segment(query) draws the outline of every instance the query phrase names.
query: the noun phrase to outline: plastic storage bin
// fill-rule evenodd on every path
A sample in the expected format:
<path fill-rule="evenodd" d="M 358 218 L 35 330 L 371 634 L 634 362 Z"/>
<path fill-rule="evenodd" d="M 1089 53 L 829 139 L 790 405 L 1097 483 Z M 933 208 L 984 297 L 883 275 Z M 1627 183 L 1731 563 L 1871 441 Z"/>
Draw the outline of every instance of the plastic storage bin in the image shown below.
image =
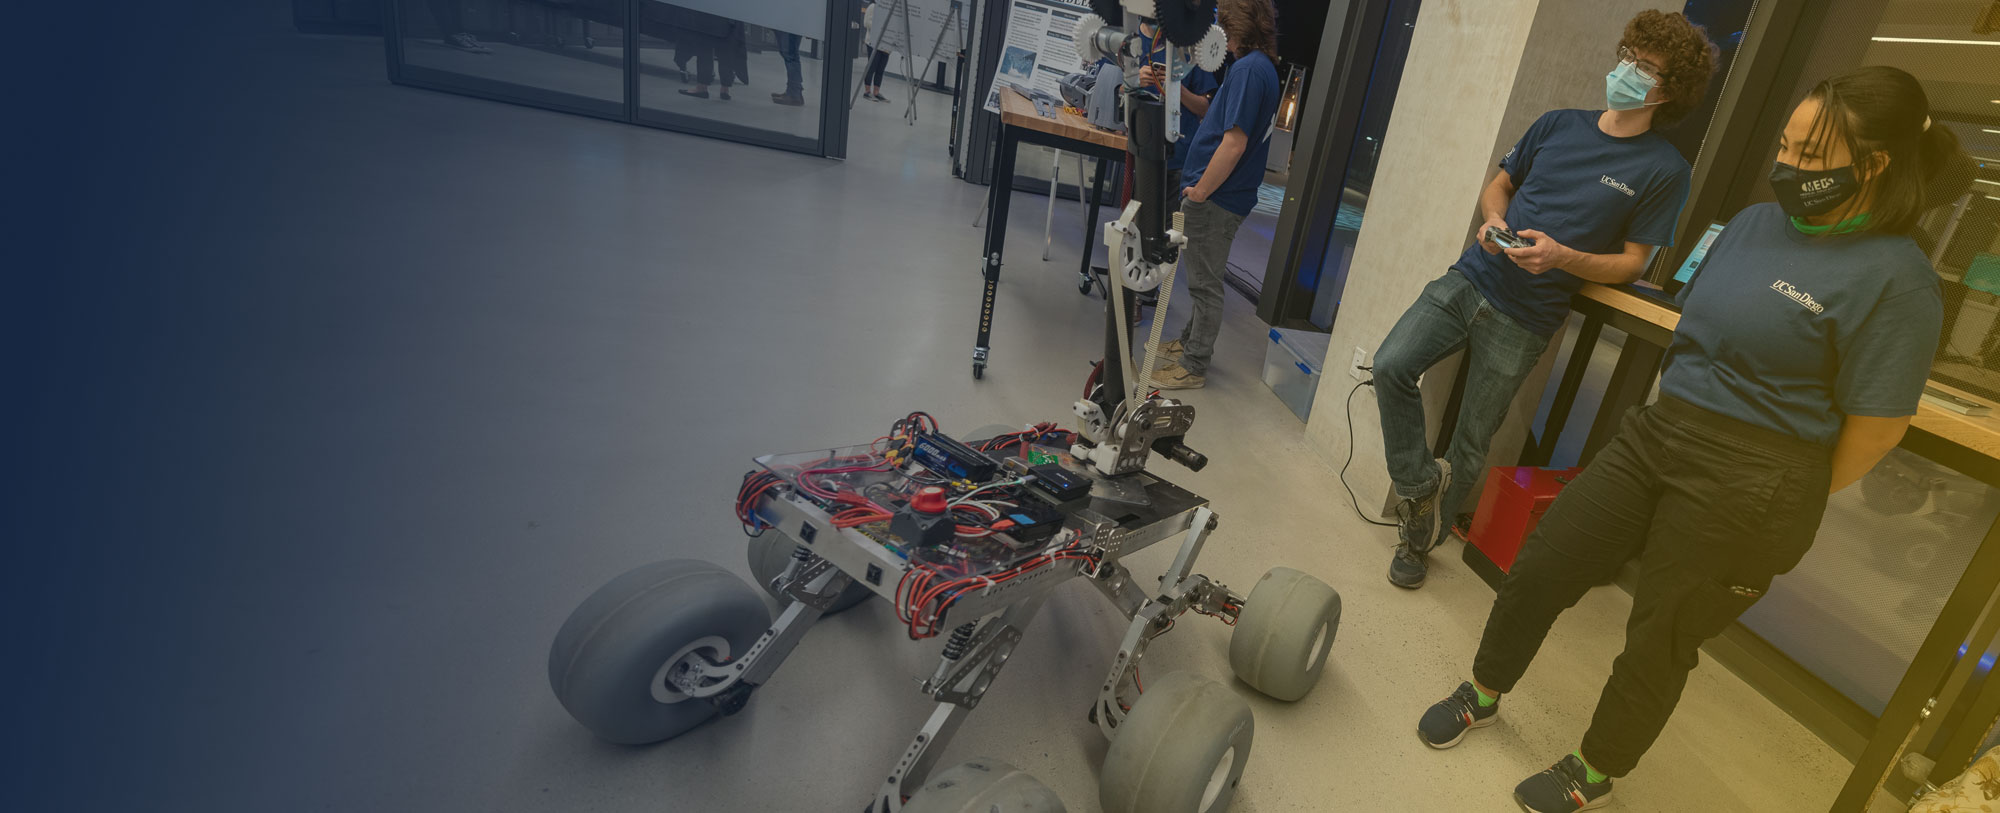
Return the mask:
<path fill-rule="evenodd" d="M 1331 335 L 1317 332 L 1272 328 L 1268 334 L 1269 339 L 1262 380 L 1302 421 L 1309 417 L 1315 395 L 1319 386 Z"/>

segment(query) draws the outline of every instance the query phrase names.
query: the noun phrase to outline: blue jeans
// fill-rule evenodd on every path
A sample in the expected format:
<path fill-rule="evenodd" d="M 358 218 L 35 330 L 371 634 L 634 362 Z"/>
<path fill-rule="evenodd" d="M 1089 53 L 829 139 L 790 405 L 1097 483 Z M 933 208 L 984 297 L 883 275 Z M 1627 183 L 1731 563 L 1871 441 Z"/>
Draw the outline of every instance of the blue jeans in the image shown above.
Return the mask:
<path fill-rule="evenodd" d="M 1534 333 L 1492 307 L 1463 274 L 1454 269 L 1428 284 L 1416 302 L 1401 316 L 1376 353 L 1373 374 L 1388 470 L 1399 497 L 1424 498 L 1436 488 L 1437 472 L 1426 437 L 1426 421 L 1418 381 L 1422 374 L 1448 355 L 1466 348 L 1468 372 L 1456 427 L 1446 455 L 1454 477 L 1438 508 L 1445 513 L 1444 534 L 1483 469 L 1490 442 L 1525 377 L 1532 371 L 1551 338 Z"/>
<path fill-rule="evenodd" d="M 797 34 L 778 33 L 779 51 L 785 65 L 787 75 L 784 94 L 795 97 L 802 96 L 803 85 L 800 50 L 802 36 Z"/>

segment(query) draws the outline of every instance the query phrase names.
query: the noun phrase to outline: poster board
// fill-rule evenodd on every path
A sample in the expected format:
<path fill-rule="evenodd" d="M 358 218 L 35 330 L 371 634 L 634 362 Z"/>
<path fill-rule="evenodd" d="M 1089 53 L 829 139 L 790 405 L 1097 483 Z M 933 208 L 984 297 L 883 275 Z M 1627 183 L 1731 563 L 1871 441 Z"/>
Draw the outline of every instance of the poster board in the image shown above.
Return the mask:
<path fill-rule="evenodd" d="M 1000 110 L 998 92 L 1011 84 L 1042 90 L 1060 99 L 1059 81 L 1065 76 L 1083 69 L 1073 38 L 1077 21 L 1091 12 L 1086 0 L 1011 0 L 1004 37 L 997 58 L 994 79 L 986 90 L 984 110 L 997 114 Z"/>
<path fill-rule="evenodd" d="M 935 74 L 937 64 L 952 65 L 962 42 L 966 43 L 966 23 L 971 9 L 962 7 L 954 19 L 951 0 L 877 0 L 869 14 L 870 27 L 864 42 L 870 46 L 879 42 L 879 48 L 897 56 L 908 55 L 912 61 L 920 63 L 932 57 L 934 48 L 938 58 L 920 69 L 927 76 Z M 908 7 L 908 35 L 906 39 L 903 10 Z M 895 60 L 890 67 L 900 69 L 900 60 Z M 967 6 L 974 0 L 965 0 Z"/>

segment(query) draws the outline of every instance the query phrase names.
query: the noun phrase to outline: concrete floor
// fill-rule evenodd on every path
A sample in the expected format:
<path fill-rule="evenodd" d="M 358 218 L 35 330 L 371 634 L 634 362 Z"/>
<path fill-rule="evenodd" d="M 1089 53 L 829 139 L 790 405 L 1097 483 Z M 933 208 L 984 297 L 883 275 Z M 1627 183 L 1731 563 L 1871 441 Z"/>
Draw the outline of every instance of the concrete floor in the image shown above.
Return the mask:
<path fill-rule="evenodd" d="M 161 478 L 175 500 L 164 520 L 213 548 L 222 564 L 155 623 L 177 652 L 215 654 L 161 661 L 156 680 L 186 697 L 171 725 L 94 746 L 98 760 L 125 765 L 140 748 L 143 779 L 73 791 L 164 810 L 857 810 L 928 711 L 913 682 L 932 669 L 937 643 L 910 643 L 879 601 L 822 623 L 742 713 L 659 746 L 626 749 L 594 741 L 551 697 L 544 667 L 548 643 L 574 604 L 620 571 L 665 557 L 699 557 L 748 573 L 729 501 L 752 455 L 869 440 L 910 409 L 929 410 L 950 430 L 1065 418 L 1101 334 L 1100 301 L 1076 293 L 1074 228 L 1040 261 L 1041 198 L 1017 199 L 986 380 L 970 378 L 980 231 L 969 226 L 986 190 L 949 177 L 944 148 L 949 99 L 924 93 L 921 125 L 905 126 L 899 105 L 858 105 L 848 161 L 838 162 L 389 85 L 376 42 L 273 34 L 243 45 L 248 57 L 271 63 L 229 99 L 262 122 L 251 141 L 285 147 L 229 153 L 200 222 L 217 234 L 243 235 L 212 272 L 177 281 L 176 316 L 214 340 L 174 346 L 201 372 L 178 382 L 158 420 L 230 450 L 199 483 Z M 1412 735 L 1418 714 L 1465 677 L 1493 593 L 1446 551 L 1424 590 L 1403 593 L 1384 582 L 1392 531 L 1361 524 L 1298 420 L 1259 382 L 1265 327 L 1234 293 L 1208 389 L 1187 395 L 1202 413 L 1188 441 L 1215 462 L 1198 475 L 1167 466 L 1161 473 L 1211 498 L 1223 521 L 1198 570 L 1244 589 L 1275 564 L 1313 572 L 1343 593 L 1345 616 L 1324 681 L 1293 705 L 1264 699 L 1228 677 L 1228 628 L 1191 616 L 1148 652 L 1146 676 L 1186 669 L 1233 685 L 1257 714 L 1256 748 L 1232 810 L 1512 810 L 1508 789 L 1577 743 L 1619 642 L 1630 599 L 1616 588 L 1597 589 L 1562 619 L 1499 723 L 1450 752 L 1431 751 Z M 1734 676 L 1706 662 L 1692 676 L 1680 710 L 1639 771 L 1619 784 L 1619 809 L 1641 811 L 1824 810 L 1849 766 Z M 1096 810 L 1096 767 L 1107 745 L 1084 716 L 1122 625 L 1095 592 L 1074 584 L 1054 597 L 943 761 L 990 755 L 1032 770 L 1078 811 Z M 1156 573 L 1172 554 L 1162 546 L 1133 558 L 1134 571 Z"/>

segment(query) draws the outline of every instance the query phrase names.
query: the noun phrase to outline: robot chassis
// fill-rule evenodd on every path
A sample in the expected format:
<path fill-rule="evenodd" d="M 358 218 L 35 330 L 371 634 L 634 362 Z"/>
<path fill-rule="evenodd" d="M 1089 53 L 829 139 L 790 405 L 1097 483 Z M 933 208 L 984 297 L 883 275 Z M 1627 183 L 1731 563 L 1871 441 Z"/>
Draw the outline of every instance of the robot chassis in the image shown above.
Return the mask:
<path fill-rule="evenodd" d="M 1192 407 L 1148 392 L 1131 366 L 1128 310 L 1132 293 L 1161 288 L 1163 313 L 1183 237 L 1178 226 L 1165 230 L 1164 149 L 1176 139 L 1178 82 L 1190 61 L 1219 62 L 1222 32 L 1213 26 L 1191 43 L 1184 27 L 1158 26 L 1170 41 L 1165 100 L 1138 89 L 1139 47 L 1129 24 L 1174 12 L 1171 1 L 1124 0 L 1126 29 L 1109 26 L 1098 14 L 1087 15 L 1076 33 L 1086 61 L 1108 56 L 1125 69 L 1125 115 L 1135 153 L 1135 198 L 1105 231 L 1122 293 L 1107 299 L 1106 361 L 1093 374 L 1089 397 L 1075 403 L 1080 438 L 1059 461 L 1064 470 L 1088 482 L 1089 493 L 1052 505 L 1062 518 L 1061 531 L 1041 553 L 1043 563 L 961 593 L 929 623 L 952 628 L 935 671 L 920 688 L 938 704 L 868 802 L 868 811 L 1061 811 L 1063 803 L 1032 777 L 1003 763 L 975 760 L 932 775 L 946 744 L 987 692 L 1051 591 L 1080 578 L 1104 595 L 1129 621 L 1089 715 L 1111 743 L 1101 774 L 1100 801 L 1107 812 L 1226 810 L 1249 756 L 1255 726 L 1247 702 L 1218 683 L 1175 672 L 1141 687 L 1137 668 L 1150 643 L 1189 609 L 1232 624 L 1231 668 L 1247 685 L 1279 700 L 1297 700 L 1317 683 L 1338 627 L 1341 600 L 1330 586 L 1295 569 L 1273 568 L 1247 597 L 1192 570 L 1218 520 L 1206 500 L 1143 470 L 1153 451 L 1198 471 L 1207 460 L 1182 443 L 1195 415 Z M 818 619 L 879 595 L 905 613 L 904 581 L 924 571 L 907 545 L 887 546 L 878 531 L 837 523 L 837 512 L 803 495 L 796 475 L 755 496 L 752 518 L 767 529 L 750 543 L 751 570 L 783 607 L 773 622 L 762 600 L 731 573 L 709 562 L 668 560 L 637 568 L 599 588 L 570 615 L 550 649 L 551 686 L 567 710 L 602 739 L 627 744 L 659 742 L 743 709 Z M 1180 549 L 1155 586 L 1144 586 L 1120 561 L 1127 555 L 1178 537 Z M 800 471 L 776 454 L 757 461 L 773 474 Z M 1156 319 L 1147 346 L 1146 370 L 1155 368 L 1161 320 Z M 1200 0 L 1181 12 L 1211 20 L 1214 0 Z M 1094 11 L 1116 14 L 1119 4 L 1095 0 Z"/>

